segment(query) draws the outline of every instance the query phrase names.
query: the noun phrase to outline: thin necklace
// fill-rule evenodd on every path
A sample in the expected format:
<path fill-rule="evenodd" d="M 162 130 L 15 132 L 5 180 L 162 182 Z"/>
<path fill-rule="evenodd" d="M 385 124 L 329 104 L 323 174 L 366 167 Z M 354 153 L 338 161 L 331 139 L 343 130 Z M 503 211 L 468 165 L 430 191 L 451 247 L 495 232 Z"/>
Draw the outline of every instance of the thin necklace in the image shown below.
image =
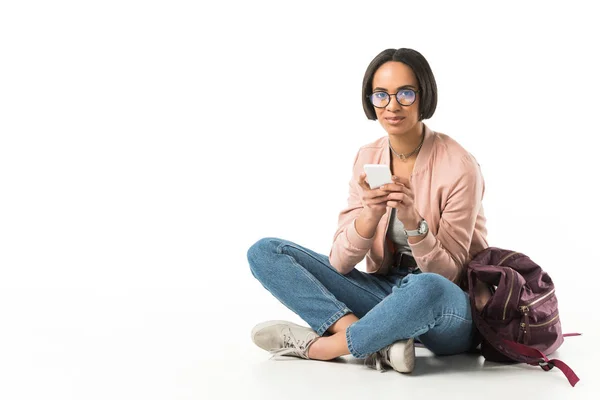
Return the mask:
<path fill-rule="evenodd" d="M 423 131 L 421 140 L 419 145 L 411 152 L 407 154 L 400 153 L 400 154 L 395 151 L 392 146 L 389 137 L 388 138 L 388 142 L 389 146 L 393 153 L 403 161 L 405 161 L 409 158 L 414 154 L 419 151 L 420 147 L 421 148 L 424 141 L 424 137 L 425 135 Z"/>

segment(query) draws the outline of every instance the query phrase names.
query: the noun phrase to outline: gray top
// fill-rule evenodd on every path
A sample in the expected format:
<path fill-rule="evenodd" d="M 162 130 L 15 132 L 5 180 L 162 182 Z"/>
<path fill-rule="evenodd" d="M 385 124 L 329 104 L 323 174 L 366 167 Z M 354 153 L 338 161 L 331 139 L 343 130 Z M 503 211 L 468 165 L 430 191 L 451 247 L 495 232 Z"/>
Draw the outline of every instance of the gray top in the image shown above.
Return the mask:
<path fill-rule="evenodd" d="M 396 217 L 396 209 L 393 207 L 390 221 L 387 232 L 387 235 L 396 245 L 397 252 L 399 252 L 413 256 L 412 255 L 412 251 L 408 243 L 408 238 L 404 232 L 404 226 L 402 222 Z"/>

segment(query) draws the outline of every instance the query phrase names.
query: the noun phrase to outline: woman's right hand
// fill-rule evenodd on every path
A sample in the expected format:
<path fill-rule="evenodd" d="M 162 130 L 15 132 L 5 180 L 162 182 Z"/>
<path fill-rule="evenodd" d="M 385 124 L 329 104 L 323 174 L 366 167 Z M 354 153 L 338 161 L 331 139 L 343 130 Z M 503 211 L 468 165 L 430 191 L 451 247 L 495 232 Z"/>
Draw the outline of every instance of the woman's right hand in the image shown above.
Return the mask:
<path fill-rule="evenodd" d="M 371 218 L 377 220 L 381 219 L 386 212 L 389 192 L 378 188 L 372 190 L 366 181 L 366 175 L 364 172 L 360 174 L 358 182 L 360 187 L 363 188 L 361 196 L 361 202 L 364 208 L 364 212 Z"/>

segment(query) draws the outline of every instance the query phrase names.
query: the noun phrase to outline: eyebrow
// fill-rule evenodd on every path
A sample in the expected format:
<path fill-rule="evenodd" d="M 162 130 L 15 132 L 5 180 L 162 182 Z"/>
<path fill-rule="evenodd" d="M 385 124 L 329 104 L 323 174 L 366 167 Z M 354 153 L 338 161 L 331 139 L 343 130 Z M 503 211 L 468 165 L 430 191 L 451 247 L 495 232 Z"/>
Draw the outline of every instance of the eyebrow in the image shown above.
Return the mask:
<path fill-rule="evenodd" d="M 398 90 L 407 88 L 416 89 L 416 87 L 412 85 L 404 85 L 397 88 L 395 89 Z M 386 89 L 385 88 L 377 87 L 373 89 L 373 92 L 378 91 L 386 91 Z"/>

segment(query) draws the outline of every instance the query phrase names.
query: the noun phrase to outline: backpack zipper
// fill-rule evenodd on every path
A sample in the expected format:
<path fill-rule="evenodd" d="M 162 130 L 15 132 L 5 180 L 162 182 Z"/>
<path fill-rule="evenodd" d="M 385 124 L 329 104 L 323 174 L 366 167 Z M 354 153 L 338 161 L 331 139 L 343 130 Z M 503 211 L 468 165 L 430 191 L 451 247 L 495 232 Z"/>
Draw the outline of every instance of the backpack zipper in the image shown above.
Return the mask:
<path fill-rule="evenodd" d="M 509 254 L 499 261 L 498 266 L 501 266 L 503 262 L 507 260 L 507 259 L 515 254 L 519 253 L 515 251 L 516 252 L 513 252 Z"/>
<path fill-rule="evenodd" d="M 524 335 L 524 339 L 523 343 L 527 345 L 529 341 L 530 335 L 530 328 L 543 326 L 552 322 L 557 318 L 558 318 L 558 314 L 550 320 L 540 324 L 529 324 L 529 315 L 530 307 L 538 303 L 552 295 L 555 291 L 555 287 L 553 289 L 528 304 L 524 305 L 518 307 L 523 315 L 524 322 L 520 322 L 521 330 Z"/>
<path fill-rule="evenodd" d="M 506 318 L 506 313 L 508 304 L 512 296 L 513 289 L 514 277 L 515 272 L 511 268 L 511 280 L 510 285 L 509 294 L 505 303 L 505 306 L 503 312 L 503 320 L 507 319 Z M 501 266 L 503 262 L 507 260 L 507 259 L 515 254 L 519 253 L 515 251 L 516 252 L 512 252 L 506 256 L 502 259 L 500 261 L 497 266 Z"/>
<path fill-rule="evenodd" d="M 530 307 L 545 299 L 551 295 L 555 292 L 555 288 L 554 288 L 548 292 L 540 297 L 539 297 L 530 303 L 518 307 L 521 309 L 525 307 Z"/>
<path fill-rule="evenodd" d="M 554 317 L 547 321 L 539 324 L 529 324 L 530 327 L 541 327 L 549 324 L 553 322 L 559 317 L 558 312 Z"/>
<path fill-rule="evenodd" d="M 512 297 L 513 288 L 514 276 L 514 272 L 511 268 L 511 277 L 509 293 L 506 300 L 503 312 L 503 320 L 505 320 L 506 319 L 506 315 L 507 307 L 511 297 Z"/>
<path fill-rule="evenodd" d="M 518 341 L 520 341 L 526 345 L 530 344 L 529 343 L 530 333 L 530 328 L 534 328 L 541 327 L 548 325 L 555 321 L 559 318 L 558 312 L 554 317 L 547 321 L 542 323 L 536 324 L 529 324 L 528 319 L 524 320 L 527 322 L 520 322 L 520 330 L 521 330 Z"/>

